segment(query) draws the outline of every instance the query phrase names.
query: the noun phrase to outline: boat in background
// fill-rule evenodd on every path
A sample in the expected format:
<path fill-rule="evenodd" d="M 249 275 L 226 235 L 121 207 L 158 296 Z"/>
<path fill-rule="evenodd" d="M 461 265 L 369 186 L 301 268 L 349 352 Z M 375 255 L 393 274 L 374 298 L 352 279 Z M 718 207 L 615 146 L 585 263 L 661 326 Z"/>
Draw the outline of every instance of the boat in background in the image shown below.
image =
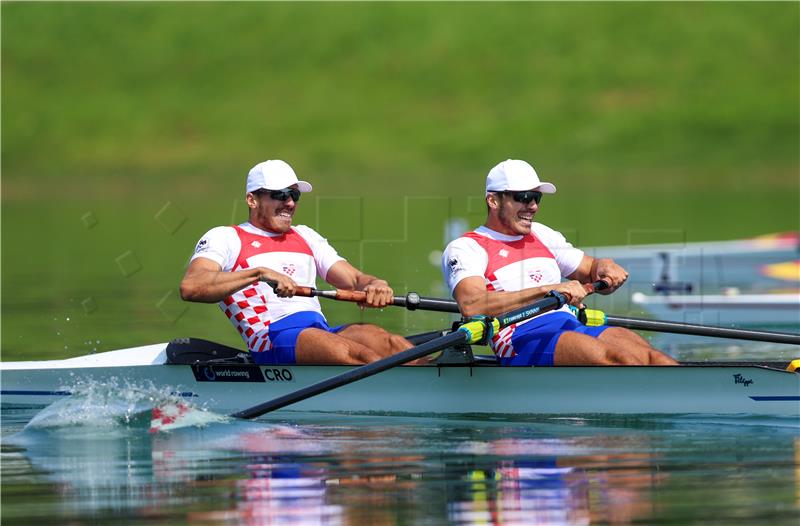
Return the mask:
<path fill-rule="evenodd" d="M 473 356 L 470 347 L 446 348 L 435 364 L 397 367 L 297 403 L 284 410 L 320 412 L 430 414 L 700 414 L 705 415 L 738 414 L 800 417 L 800 373 L 797 362 L 693 362 L 674 367 L 627 366 L 501 367 L 494 360 Z M 315 365 L 263 366 L 250 363 L 248 353 L 204 340 L 185 338 L 169 342 L 59 360 L 0 363 L 2 405 L 44 405 L 102 387 L 110 389 L 148 389 L 155 393 L 165 393 L 218 413 L 230 414 L 293 392 L 352 369 L 352 367 Z"/>
<path fill-rule="evenodd" d="M 589 299 L 593 307 L 609 310 L 629 310 L 646 313 L 660 320 L 711 324 L 721 326 L 774 327 L 800 328 L 800 232 L 788 232 L 743 240 L 700 243 L 677 243 L 658 245 L 639 245 L 624 247 L 602 247 L 586 250 L 593 257 L 611 257 L 628 270 L 630 278 L 625 287 L 616 294 L 608 297 L 596 296 Z"/>
<path fill-rule="evenodd" d="M 800 288 L 800 232 L 788 232 L 742 240 L 714 242 L 680 243 L 601 247 L 586 249 L 588 255 L 603 258 L 612 258 L 628 270 L 631 277 L 626 287 L 631 293 L 674 293 L 681 294 L 698 293 L 721 294 L 724 289 L 735 288 L 747 294 L 761 294 L 780 289 Z"/>
<path fill-rule="evenodd" d="M 783 326 L 800 327 L 800 291 L 793 293 L 767 294 L 740 294 L 735 290 L 729 290 L 727 294 L 712 295 L 708 294 L 685 295 L 681 294 L 657 295 L 647 295 L 639 292 L 632 294 L 631 299 L 634 304 L 640 306 L 658 319 L 723 326 Z"/>

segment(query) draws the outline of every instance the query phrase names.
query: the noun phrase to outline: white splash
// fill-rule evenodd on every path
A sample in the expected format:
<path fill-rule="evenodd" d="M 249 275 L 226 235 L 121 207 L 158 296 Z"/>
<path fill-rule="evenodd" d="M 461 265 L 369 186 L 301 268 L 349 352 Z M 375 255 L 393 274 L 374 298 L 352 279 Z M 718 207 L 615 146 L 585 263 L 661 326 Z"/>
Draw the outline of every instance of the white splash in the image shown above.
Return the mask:
<path fill-rule="evenodd" d="M 161 404 L 178 402 L 180 398 L 176 393 L 176 389 L 167 387 L 157 388 L 150 382 L 135 384 L 112 377 L 106 381 L 100 382 L 88 380 L 80 380 L 60 388 L 73 394 L 55 402 L 40 412 L 24 428 L 44 429 L 74 426 L 84 426 L 106 428 L 112 428 L 122 425 L 127 425 L 149 413 L 152 408 Z"/>

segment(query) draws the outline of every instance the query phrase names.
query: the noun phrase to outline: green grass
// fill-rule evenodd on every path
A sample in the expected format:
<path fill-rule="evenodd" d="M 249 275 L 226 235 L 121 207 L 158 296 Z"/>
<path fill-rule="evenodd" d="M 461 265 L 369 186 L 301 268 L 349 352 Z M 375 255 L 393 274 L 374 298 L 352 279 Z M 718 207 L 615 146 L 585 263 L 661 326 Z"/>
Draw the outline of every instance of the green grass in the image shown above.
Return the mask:
<path fill-rule="evenodd" d="M 195 241 L 210 227 L 244 219 L 243 184 L 248 167 L 265 158 L 284 158 L 315 185 L 316 199 L 304 199 L 298 220 L 319 228 L 349 259 L 389 278 L 398 289 L 441 294 L 438 270 L 428 262 L 429 253 L 443 247 L 443 221 L 452 216 L 480 223 L 483 179 L 490 166 L 508 157 L 527 159 L 560 190 L 543 205 L 540 220 L 571 233 L 581 245 L 625 244 L 633 232 L 683 232 L 687 241 L 727 239 L 800 228 L 800 3 L 3 3 L 2 14 L 2 359 L 36 356 L 64 356 L 191 335 L 240 344 L 228 323 L 213 306 L 181 304 L 175 291 Z M 399 331 L 439 327 L 442 317 L 388 312 L 363 315 Z M 332 322 L 348 322 L 359 314 L 351 305 L 325 305 Z M 89 229 L 83 223 L 87 212 L 98 222 Z"/>

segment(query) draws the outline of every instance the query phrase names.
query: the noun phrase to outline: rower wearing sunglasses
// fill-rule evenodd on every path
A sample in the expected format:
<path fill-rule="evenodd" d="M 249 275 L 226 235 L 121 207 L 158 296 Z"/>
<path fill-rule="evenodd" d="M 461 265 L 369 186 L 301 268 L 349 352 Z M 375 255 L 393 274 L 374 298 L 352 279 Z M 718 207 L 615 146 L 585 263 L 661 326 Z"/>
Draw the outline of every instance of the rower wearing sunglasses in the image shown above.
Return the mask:
<path fill-rule="evenodd" d="M 562 234 L 534 220 L 542 201 L 543 194 L 555 194 L 556 188 L 553 184 L 541 181 L 531 164 L 521 160 L 507 160 L 492 168 L 487 177 L 485 191 L 487 219 L 484 225 L 452 241 L 443 252 L 442 269 L 445 280 L 463 315 L 496 315 L 529 304 L 554 289 L 568 296 L 573 306 L 579 306 L 587 293 L 583 285 L 603 280 L 610 286 L 600 294 L 612 293 L 624 284 L 628 276 L 627 271 L 610 259 L 597 259 L 572 246 Z M 588 327 L 579 322 L 568 305 L 560 309 L 502 329 L 491 338 L 490 345 L 502 365 L 515 366 L 588 365 L 671 365 L 676 363 L 673 359 L 654 349 L 642 338 L 630 330 L 617 327 Z"/>
<path fill-rule="evenodd" d="M 330 327 L 322 313 L 318 299 L 314 297 L 293 297 L 297 286 L 315 287 L 317 275 L 338 289 L 366 291 L 366 306 L 380 308 L 392 303 L 393 291 L 386 281 L 364 273 L 352 266 L 318 233 L 304 225 L 292 225 L 293 217 L 302 195 L 313 190 L 310 183 L 299 180 L 290 165 L 280 160 L 269 160 L 258 164 L 249 171 L 246 184 L 246 201 L 249 211 L 249 221 L 235 226 L 222 226 L 211 229 L 199 241 L 181 284 L 181 297 L 188 301 L 217 303 L 243 338 L 256 363 L 283 365 L 299 363 L 334 364 L 365 364 L 404 350 L 412 346 L 406 339 L 369 323 Z M 272 289 L 265 280 L 278 283 Z"/>

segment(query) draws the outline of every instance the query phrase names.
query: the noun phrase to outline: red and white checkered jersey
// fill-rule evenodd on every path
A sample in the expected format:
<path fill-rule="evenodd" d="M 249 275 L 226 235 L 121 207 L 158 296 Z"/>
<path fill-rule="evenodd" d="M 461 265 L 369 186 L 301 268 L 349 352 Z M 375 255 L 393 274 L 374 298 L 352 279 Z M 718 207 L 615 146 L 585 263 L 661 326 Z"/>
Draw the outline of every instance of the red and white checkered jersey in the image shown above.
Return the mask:
<path fill-rule="evenodd" d="M 192 260 L 200 257 L 209 259 L 219 264 L 223 271 L 235 271 L 255 267 L 265 267 L 288 275 L 300 286 L 315 287 L 317 273 L 324 279 L 329 269 L 337 262 L 343 260 L 324 238 L 312 229 L 303 225 L 294 226 L 284 235 L 261 230 L 248 222 L 235 226 L 215 227 L 205 234 L 197 244 Z M 251 352 L 262 352 L 270 349 L 269 327 L 271 323 L 291 314 L 310 311 L 322 313 L 318 299 L 302 297 L 279 298 L 265 282 L 258 282 L 233 294 L 218 304 L 240 333 Z"/>
<path fill-rule="evenodd" d="M 532 223 L 531 234 L 511 236 L 503 234 L 482 226 L 449 243 L 442 256 L 442 272 L 451 294 L 459 282 L 468 277 L 483 277 L 488 291 L 516 291 L 543 285 L 557 284 L 577 270 L 585 253 L 570 244 L 562 234 L 539 223 Z M 491 347 L 499 356 L 504 357 L 506 348 L 511 353 L 510 342 L 516 324 L 503 329 L 494 336 Z M 565 306 L 560 309 L 570 313 L 569 307 Z"/>

